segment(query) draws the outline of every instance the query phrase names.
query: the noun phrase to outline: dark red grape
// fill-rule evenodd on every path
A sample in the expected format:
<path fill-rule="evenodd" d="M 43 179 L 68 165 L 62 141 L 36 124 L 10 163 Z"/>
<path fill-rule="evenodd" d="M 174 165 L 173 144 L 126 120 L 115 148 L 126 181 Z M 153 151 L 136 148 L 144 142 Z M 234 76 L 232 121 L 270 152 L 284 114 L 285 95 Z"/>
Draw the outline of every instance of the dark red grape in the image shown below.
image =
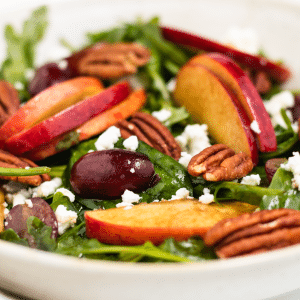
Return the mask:
<path fill-rule="evenodd" d="M 6 217 L 5 228 L 6 229 L 12 228 L 21 238 L 27 238 L 30 246 L 35 248 L 35 243 L 33 237 L 27 233 L 27 220 L 30 216 L 34 216 L 38 218 L 49 227 L 52 227 L 52 232 L 51 237 L 55 239 L 58 234 L 58 224 L 56 216 L 54 212 L 50 206 L 46 201 L 41 198 L 36 197 L 31 199 L 32 205 L 28 206 L 27 204 L 20 204 L 13 207 L 9 212 L 8 216 Z"/>
<path fill-rule="evenodd" d="M 30 81 L 28 88 L 28 91 L 31 96 L 33 96 L 37 94 L 47 88 L 55 84 L 72 78 L 75 76 L 68 66 L 66 68 L 62 68 L 56 63 L 47 63 L 41 67 L 36 70 L 34 78 Z"/>
<path fill-rule="evenodd" d="M 274 159 L 270 159 L 266 162 L 265 167 L 266 174 L 269 182 L 271 182 L 274 175 L 276 171 L 277 171 L 281 164 L 282 164 L 288 161 L 287 160 L 286 158 L 272 158 Z"/>
<path fill-rule="evenodd" d="M 94 151 L 96 152 L 89 153 L 80 158 L 74 165 L 71 171 L 70 181 L 73 188 L 76 193 L 83 198 L 104 199 L 119 199 L 126 189 L 136 193 L 140 193 L 153 186 L 161 179 L 154 171 L 154 166 L 147 156 L 143 154 L 131 151 L 119 149 L 111 149 L 113 150 Z"/>

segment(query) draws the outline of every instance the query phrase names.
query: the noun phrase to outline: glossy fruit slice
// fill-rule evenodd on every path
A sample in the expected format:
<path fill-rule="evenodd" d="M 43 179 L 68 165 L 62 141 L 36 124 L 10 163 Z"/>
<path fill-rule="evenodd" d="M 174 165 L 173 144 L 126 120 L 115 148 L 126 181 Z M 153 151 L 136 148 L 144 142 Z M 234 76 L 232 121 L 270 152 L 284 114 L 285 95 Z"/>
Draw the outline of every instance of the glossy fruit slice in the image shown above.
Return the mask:
<path fill-rule="evenodd" d="M 110 244 L 129 245 L 133 245 L 142 244 L 147 241 L 157 244 L 161 243 L 167 238 L 172 237 L 179 241 L 185 240 L 192 236 L 196 235 L 203 236 L 207 231 L 211 227 L 221 220 L 230 217 L 234 217 L 244 213 L 253 211 L 258 207 L 245 203 L 237 202 L 207 205 L 203 204 L 196 200 L 174 200 L 170 201 L 165 201 L 147 204 L 141 204 L 134 206 L 130 209 L 116 208 L 105 210 L 86 211 L 85 215 L 86 225 L 86 230 L 88 237 L 97 239 L 101 242 Z"/>

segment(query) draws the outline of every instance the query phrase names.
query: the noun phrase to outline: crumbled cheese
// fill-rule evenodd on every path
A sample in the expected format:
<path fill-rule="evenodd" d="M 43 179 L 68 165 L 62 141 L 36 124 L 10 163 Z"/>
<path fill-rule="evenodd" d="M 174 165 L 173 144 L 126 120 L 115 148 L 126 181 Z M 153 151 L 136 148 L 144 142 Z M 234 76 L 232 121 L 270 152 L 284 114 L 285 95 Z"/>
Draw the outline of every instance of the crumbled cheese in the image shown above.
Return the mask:
<path fill-rule="evenodd" d="M 65 206 L 63 205 L 59 205 L 56 210 L 55 213 L 58 223 L 58 232 L 61 236 L 69 227 L 73 227 L 77 220 L 77 213 L 73 211 L 67 210 Z"/>
<path fill-rule="evenodd" d="M 66 70 L 68 66 L 68 61 L 66 60 L 62 60 L 58 62 L 58 65 L 59 69 L 64 70 Z"/>
<path fill-rule="evenodd" d="M 22 205 L 25 204 L 26 197 L 20 193 L 19 193 L 15 195 L 13 199 L 13 206 L 20 205 L 18 204 Z"/>
<path fill-rule="evenodd" d="M 152 112 L 152 116 L 153 116 L 161 122 L 164 122 L 170 118 L 172 113 L 171 112 L 170 110 L 166 109 L 160 109 L 162 110 Z"/>
<path fill-rule="evenodd" d="M 133 205 L 133 203 L 138 203 L 141 197 L 137 194 L 131 191 L 126 189 L 122 195 L 121 198 L 122 198 L 122 202 L 117 204 L 116 207 L 125 207 L 123 208 L 132 207 Z"/>
<path fill-rule="evenodd" d="M 257 35 L 256 31 L 252 28 L 245 28 L 231 27 L 226 33 L 222 41 L 224 43 L 240 50 L 241 51 L 256 55 L 259 51 L 259 44 Z"/>
<path fill-rule="evenodd" d="M 212 194 L 210 194 L 210 190 L 208 188 L 204 188 L 203 191 L 203 196 L 202 194 L 199 198 L 199 202 L 203 203 L 204 204 L 209 204 L 213 202 L 214 202 L 214 195 Z"/>
<path fill-rule="evenodd" d="M 75 200 L 75 195 L 69 190 L 65 188 L 60 188 L 56 190 L 56 193 L 59 192 L 63 194 L 64 196 L 68 197 L 71 202 L 74 202 Z"/>
<path fill-rule="evenodd" d="M 59 178 L 58 177 L 54 178 L 50 181 L 46 181 L 36 188 L 33 189 L 33 197 L 46 197 L 54 193 L 59 186 L 61 186 L 62 182 L 63 181 Z"/>
<path fill-rule="evenodd" d="M 9 213 L 9 209 L 5 208 L 4 211 L 4 218 L 6 219 Z"/>
<path fill-rule="evenodd" d="M 197 154 L 203 150 L 211 145 L 209 141 L 208 134 L 208 128 L 206 124 L 198 125 L 200 124 L 196 124 L 192 125 L 187 125 L 184 130 L 182 134 L 176 137 L 177 142 L 179 143 L 183 151 L 193 156 Z"/>
<path fill-rule="evenodd" d="M 127 150 L 135 151 L 138 147 L 138 140 L 137 136 L 133 135 L 128 138 L 124 140 L 123 145 Z"/>
<path fill-rule="evenodd" d="M 14 87 L 18 90 L 23 90 L 24 88 L 24 84 L 21 82 L 17 81 L 16 83 L 15 81 Z"/>
<path fill-rule="evenodd" d="M 285 163 L 280 165 L 280 167 L 287 171 L 288 171 L 292 172 L 294 177 L 292 180 L 292 182 L 293 188 L 297 188 L 300 192 L 300 156 L 299 152 L 293 152 L 293 156 L 288 158 L 288 161 Z"/>
<path fill-rule="evenodd" d="M 135 173 L 135 169 L 133 168 L 131 168 L 130 171 L 131 173 Z"/>
<path fill-rule="evenodd" d="M 176 84 L 176 78 L 172 78 L 167 84 L 167 88 L 169 92 L 173 92 L 175 90 Z"/>
<path fill-rule="evenodd" d="M 252 174 L 247 176 L 246 176 L 242 178 L 241 184 L 256 186 L 260 184 L 261 180 L 260 175 L 258 174 Z"/>
<path fill-rule="evenodd" d="M 287 128 L 287 127 L 282 117 L 281 113 L 281 109 L 285 109 L 293 107 L 295 102 L 293 94 L 289 91 L 283 91 L 273 96 L 270 100 L 266 101 L 264 101 L 265 107 L 267 111 L 270 115 L 273 126 L 279 125 L 283 127 L 283 128 Z M 291 113 L 288 111 L 286 112 L 291 121 L 292 121 L 292 117 Z"/>
<path fill-rule="evenodd" d="M 35 73 L 34 69 L 26 69 L 25 71 L 25 75 L 26 79 L 30 81 L 31 80 L 32 80 L 35 74 Z"/>
<path fill-rule="evenodd" d="M 113 149 L 115 144 L 121 136 L 121 134 L 120 129 L 114 126 L 111 126 L 105 131 L 101 134 L 95 143 L 95 146 L 97 150 L 104 150 Z"/>
<path fill-rule="evenodd" d="M 175 195 L 172 195 L 171 199 L 169 200 L 185 199 L 190 199 L 194 198 L 189 196 L 189 191 L 185 188 L 181 188 L 177 190 Z"/>
<path fill-rule="evenodd" d="M 181 156 L 179 160 L 178 161 L 180 164 L 187 168 L 190 161 L 192 157 L 192 155 L 191 155 L 186 152 L 181 152 Z"/>
<path fill-rule="evenodd" d="M 27 199 L 26 198 L 25 203 L 29 208 L 32 208 L 33 207 L 33 203 L 32 203 L 31 199 Z"/>
<path fill-rule="evenodd" d="M 252 130 L 254 132 L 258 134 L 262 133 L 261 132 L 261 131 L 258 124 L 256 120 L 255 120 L 251 123 L 250 127 Z"/>

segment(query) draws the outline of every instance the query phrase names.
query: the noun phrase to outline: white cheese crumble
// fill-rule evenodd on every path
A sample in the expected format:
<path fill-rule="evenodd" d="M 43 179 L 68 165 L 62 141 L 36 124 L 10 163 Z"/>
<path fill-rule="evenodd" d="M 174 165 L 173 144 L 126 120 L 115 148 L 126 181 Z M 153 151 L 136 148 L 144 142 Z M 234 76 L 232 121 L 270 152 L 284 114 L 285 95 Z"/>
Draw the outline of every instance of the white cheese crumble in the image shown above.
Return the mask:
<path fill-rule="evenodd" d="M 133 135 L 128 138 L 124 140 L 123 145 L 127 150 L 135 151 L 138 147 L 138 140 L 137 136 Z"/>
<path fill-rule="evenodd" d="M 166 109 L 161 109 L 160 111 L 156 111 L 152 112 L 152 116 L 153 116 L 161 122 L 164 122 L 170 118 L 172 113 L 171 112 L 170 110 Z"/>
<path fill-rule="evenodd" d="M 187 168 L 190 161 L 192 157 L 193 156 L 189 154 L 186 152 L 181 152 L 181 156 L 179 160 L 177 161 L 186 168 Z"/>
<path fill-rule="evenodd" d="M 259 51 L 259 43 L 256 31 L 252 28 L 245 28 L 231 27 L 225 34 L 223 38 L 222 42 L 241 51 L 256 55 Z"/>
<path fill-rule="evenodd" d="M 68 61 L 66 60 L 62 60 L 58 62 L 58 65 L 59 69 L 64 70 L 66 70 L 68 66 Z"/>
<path fill-rule="evenodd" d="M 35 73 L 34 69 L 26 69 L 25 71 L 25 75 L 26 79 L 30 81 L 31 80 L 34 78 Z"/>
<path fill-rule="evenodd" d="M 176 84 L 176 79 L 175 77 L 171 79 L 167 84 L 167 88 L 169 92 L 173 92 L 175 90 Z"/>
<path fill-rule="evenodd" d="M 46 181 L 36 188 L 33 189 L 33 197 L 46 197 L 54 193 L 58 187 L 62 185 L 62 181 L 61 178 L 57 177 L 55 177 L 50 181 Z"/>
<path fill-rule="evenodd" d="M 208 188 L 204 188 L 203 191 L 203 196 L 202 194 L 199 198 L 199 202 L 200 202 L 204 204 L 209 204 L 213 202 L 214 202 L 214 195 L 210 193 L 210 190 Z"/>
<path fill-rule="evenodd" d="M 105 131 L 101 134 L 95 143 L 95 146 L 97 150 L 104 150 L 113 149 L 115 144 L 121 136 L 121 134 L 120 129 L 115 126 L 111 126 Z"/>
<path fill-rule="evenodd" d="M 251 123 L 250 127 L 252 130 L 254 132 L 258 134 L 262 133 L 261 132 L 261 131 L 258 124 L 256 120 L 255 120 Z"/>
<path fill-rule="evenodd" d="M 29 208 L 32 208 L 33 207 L 33 203 L 32 203 L 31 199 L 27 199 L 26 198 L 25 203 Z"/>
<path fill-rule="evenodd" d="M 269 100 L 264 102 L 265 107 L 268 113 L 270 114 L 273 127 L 274 126 L 279 125 L 283 127 L 283 128 L 287 128 L 287 127 L 282 117 L 281 113 L 281 109 L 285 109 L 293 107 L 295 102 L 293 94 L 289 91 L 283 91 L 275 95 Z M 292 117 L 291 113 L 287 110 L 287 115 L 290 119 L 292 122 Z"/>
<path fill-rule="evenodd" d="M 15 81 L 14 87 L 18 90 L 23 90 L 24 88 L 24 84 L 21 82 L 17 81 L 16 83 Z"/>
<path fill-rule="evenodd" d="M 192 125 L 187 125 L 184 130 L 182 134 L 176 137 L 177 142 L 179 143 L 183 151 L 193 156 L 197 154 L 203 150 L 211 145 L 209 141 L 208 134 L 208 128 L 206 124 L 198 125 L 200 124 L 196 124 Z"/>
<path fill-rule="evenodd" d="M 241 184 L 256 186 L 260 185 L 261 179 L 259 174 L 252 174 L 247 176 L 246 176 L 242 178 Z"/>
<path fill-rule="evenodd" d="M 172 195 L 172 196 L 170 200 L 186 199 L 190 199 L 194 198 L 189 196 L 189 191 L 185 188 L 181 188 L 177 190 L 175 195 Z"/>
<path fill-rule="evenodd" d="M 124 209 L 127 209 L 132 207 L 133 205 L 133 203 L 138 203 L 141 197 L 137 194 L 131 191 L 126 189 L 122 195 L 121 198 L 122 198 L 122 202 L 117 204 L 116 207 L 124 207 Z"/>
<path fill-rule="evenodd" d="M 64 196 L 68 197 L 71 202 L 74 202 L 75 200 L 75 195 L 69 190 L 65 188 L 60 188 L 58 189 L 57 189 L 55 193 L 59 192 L 63 194 Z"/>
<path fill-rule="evenodd" d="M 25 200 L 27 199 L 23 194 L 19 193 L 17 194 L 13 197 L 13 206 L 20 205 L 21 205 L 25 204 Z"/>
<path fill-rule="evenodd" d="M 293 152 L 293 156 L 288 158 L 288 161 L 285 163 L 280 165 L 280 167 L 287 171 L 288 171 L 292 172 L 294 177 L 292 180 L 292 186 L 300 191 L 300 156 L 299 152 Z"/>
<path fill-rule="evenodd" d="M 63 205 L 59 205 L 56 210 L 55 213 L 58 223 L 58 232 L 61 236 L 68 228 L 73 227 L 77 220 L 77 213 L 73 211 L 67 210 L 65 206 Z"/>
<path fill-rule="evenodd" d="M 5 208 L 4 211 L 4 218 L 6 219 L 9 213 L 9 209 Z"/>

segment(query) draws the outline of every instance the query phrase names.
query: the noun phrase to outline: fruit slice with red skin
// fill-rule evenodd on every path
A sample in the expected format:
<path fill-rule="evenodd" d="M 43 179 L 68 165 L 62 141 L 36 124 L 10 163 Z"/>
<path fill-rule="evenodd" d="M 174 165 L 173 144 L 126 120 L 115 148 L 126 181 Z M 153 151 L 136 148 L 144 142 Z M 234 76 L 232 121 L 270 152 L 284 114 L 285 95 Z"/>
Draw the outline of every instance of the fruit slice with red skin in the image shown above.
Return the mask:
<path fill-rule="evenodd" d="M 266 110 L 263 102 L 260 96 L 252 82 L 243 70 L 231 59 L 223 54 L 215 53 L 207 53 L 209 54 L 199 55 L 190 60 L 189 64 L 200 64 L 208 68 L 212 72 L 226 85 L 230 88 L 239 100 L 250 120 L 250 122 L 256 121 L 260 130 L 260 133 L 253 133 L 257 138 L 259 149 L 262 152 L 271 152 L 276 151 L 277 145 L 276 136 L 270 117 Z"/>
<path fill-rule="evenodd" d="M 187 63 L 177 74 L 176 85 L 174 92 L 175 101 L 180 105 L 185 106 L 195 120 L 203 124 L 207 124 L 209 133 L 215 139 L 216 143 L 225 144 L 236 152 L 243 152 L 250 156 L 255 166 L 258 162 L 258 151 L 255 139 L 250 127 L 250 121 L 239 101 L 233 93 L 211 72 L 203 66 L 199 65 L 195 65 Z"/>
<path fill-rule="evenodd" d="M 179 45 L 190 47 L 197 50 L 203 50 L 209 52 L 218 52 L 224 54 L 229 57 L 233 59 L 238 63 L 245 67 L 259 71 L 266 72 L 271 78 L 280 83 L 284 83 L 291 77 L 291 73 L 289 69 L 283 65 L 269 60 L 264 57 L 249 54 L 209 39 L 193 34 L 179 30 L 168 27 L 161 27 L 162 33 L 165 39 Z"/>
<path fill-rule="evenodd" d="M 119 121 L 128 117 L 132 114 L 140 109 L 145 104 L 146 100 L 146 95 L 144 89 L 139 89 L 141 90 L 134 91 L 123 101 L 115 106 L 100 114 L 86 122 L 75 130 L 68 133 L 55 138 L 48 143 L 40 146 L 36 148 L 31 151 L 27 152 L 21 155 L 31 160 L 36 161 L 41 160 L 67 149 L 72 146 L 82 141 L 90 138 L 101 133 L 109 127 L 115 124 Z"/>
<path fill-rule="evenodd" d="M 219 221 L 223 219 L 240 215 L 247 212 L 253 212 L 257 207 L 246 203 L 238 202 L 205 205 L 196 200 L 173 200 L 171 201 L 163 201 L 155 203 L 134 205 L 131 209 L 118 208 L 114 208 L 106 210 L 85 211 L 86 231 L 88 238 L 95 238 L 104 243 L 120 245 L 137 245 L 150 241 L 155 244 L 160 244 L 166 239 L 171 237 L 179 241 L 185 240 L 194 235 L 202 236 L 214 225 Z"/>
<path fill-rule="evenodd" d="M 122 82 L 109 87 L 98 94 L 83 100 L 54 115 L 30 128 L 12 136 L 7 142 L 6 140 L 5 148 L 15 155 L 20 155 L 25 152 L 29 151 L 43 144 L 48 143 L 53 139 L 81 125 L 90 119 L 123 101 L 130 93 L 130 86 L 128 82 Z"/>
<path fill-rule="evenodd" d="M 103 90 L 103 85 L 98 79 L 91 77 L 79 77 L 57 84 L 46 89 L 32 98 L 4 123 L 0 130 L 0 147 L 3 147 L 4 142 L 13 135 L 25 129 L 27 129 L 57 113 L 78 102 L 86 98 L 94 95 Z"/>

